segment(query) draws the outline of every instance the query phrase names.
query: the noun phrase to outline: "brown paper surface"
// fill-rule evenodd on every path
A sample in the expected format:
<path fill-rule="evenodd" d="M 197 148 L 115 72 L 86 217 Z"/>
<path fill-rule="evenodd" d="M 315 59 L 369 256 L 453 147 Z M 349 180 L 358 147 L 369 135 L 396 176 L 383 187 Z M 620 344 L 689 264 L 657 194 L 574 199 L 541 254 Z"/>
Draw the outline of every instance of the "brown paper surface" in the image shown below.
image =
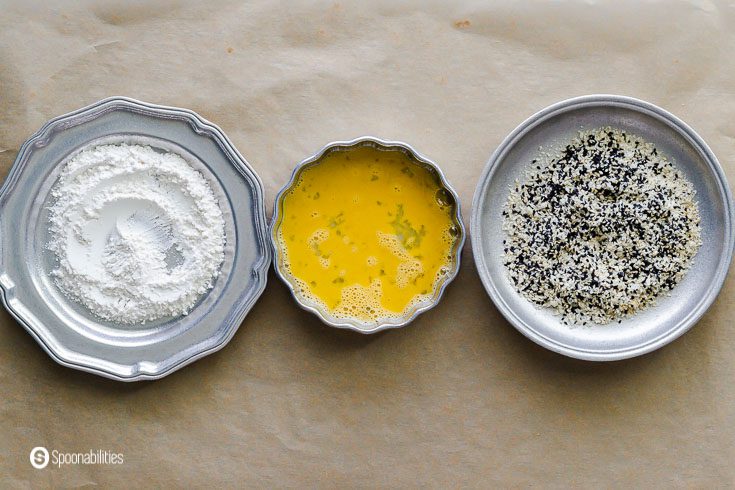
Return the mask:
<path fill-rule="evenodd" d="M 659 351 L 630 361 L 598 364 L 567 359 L 534 345 L 503 319 L 482 289 L 467 243 L 461 271 L 439 306 L 403 329 L 370 336 L 332 329 L 298 308 L 285 287 L 272 273 L 266 290 L 231 342 L 223 349 L 159 381 L 123 384 L 56 365 L 4 309 L 0 316 L 0 487 L 52 486 L 185 487 L 527 487 L 724 487 L 735 485 L 735 281 L 731 274 L 713 307 L 688 334 Z M 663 3 L 613 2 L 338 2 L 180 2 L 58 3 L 0 2 L 0 171 L 6 176 L 21 144 L 48 119 L 114 94 L 191 109 L 221 126 L 264 181 L 269 214 L 276 192 L 287 180 L 295 164 L 328 142 L 367 134 L 405 141 L 439 163 L 461 198 L 466 221 L 477 180 L 493 149 L 524 118 L 553 102 L 587 93 L 616 93 L 638 97 L 668 109 L 692 125 L 713 148 L 731 182 L 735 181 L 735 7 L 703 0 Z M 123 465 L 32 469 L 28 452 L 36 445 L 67 452 L 103 449 L 124 454 Z"/>

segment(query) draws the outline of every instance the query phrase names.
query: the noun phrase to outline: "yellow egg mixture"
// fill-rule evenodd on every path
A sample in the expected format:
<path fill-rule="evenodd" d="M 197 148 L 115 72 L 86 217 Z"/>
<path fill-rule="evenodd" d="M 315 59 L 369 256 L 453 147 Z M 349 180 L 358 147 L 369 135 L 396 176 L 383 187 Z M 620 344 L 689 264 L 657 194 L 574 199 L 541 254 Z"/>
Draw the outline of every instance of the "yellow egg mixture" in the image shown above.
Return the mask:
<path fill-rule="evenodd" d="M 453 218 L 456 212 L 454 198 L 439 185 L 438 177 L 413 162 L 401 151 L 360 147 L 330 153 L 314 166 L 307 168 L 283 199 L 283 215 L 277 235 L 284 258 L 283 264 L 298 285 L 297 294 L 324 305 L 335 318 L 352 318 L 368 324 L 402 317 L 415 305 L 430 298 L 451 269 L 452 250 L 459 233 Z"/>

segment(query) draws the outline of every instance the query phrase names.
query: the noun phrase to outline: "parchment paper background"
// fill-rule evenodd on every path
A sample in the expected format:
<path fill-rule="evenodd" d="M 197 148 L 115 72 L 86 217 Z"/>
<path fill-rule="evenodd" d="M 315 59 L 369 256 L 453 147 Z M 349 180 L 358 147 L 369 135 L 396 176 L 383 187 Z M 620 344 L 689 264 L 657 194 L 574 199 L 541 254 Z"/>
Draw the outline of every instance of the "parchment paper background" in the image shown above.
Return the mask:
<path fill-rule="evenodd" d="M 368 337 L 331 329 L 295 306 L 284 285 L 271 274 L 267 289 L 228 347 L 160 381 L 123 384 L 58 366 L 4 310 L 0 314 L 0 486 L 229 487 L 568 487 L 726 487 L 735 485 L 735 280 L 731 274 L 714 306 L 687 335 L 657 352 L 631 361 L 599 364 L 571 360 L 538 348 L 505 322 L 483 291 L 467 244 L 459 276 L 439 306 L 404 329 Z M 47 120 L 113 94 L 189 108 L 220 125 L 264 180 L 269 213 L 277 190 L 285 183 L 294 165 L 329 141 L 367 134 L 406 141 L 440 164 L 459 194 L 468 220 L 472 194 L 483 166 L 502 138 L 527 116 L 553 102 L 587 93 L 617 93 L 645 99 L 668 109 L 692 125 L 715 150 L 731 182 L 735 182 L 735 5 L 705 1 L 671 2 L 337 2 L 144 2 L 96 3 L 0 2 L 0 173 L 7 174 L 21 144 Z M 28 457 L 30 448 L 41 445 L 67 452 L 103 449 L 124 453 L 124 465 L 32 469 Z"/>

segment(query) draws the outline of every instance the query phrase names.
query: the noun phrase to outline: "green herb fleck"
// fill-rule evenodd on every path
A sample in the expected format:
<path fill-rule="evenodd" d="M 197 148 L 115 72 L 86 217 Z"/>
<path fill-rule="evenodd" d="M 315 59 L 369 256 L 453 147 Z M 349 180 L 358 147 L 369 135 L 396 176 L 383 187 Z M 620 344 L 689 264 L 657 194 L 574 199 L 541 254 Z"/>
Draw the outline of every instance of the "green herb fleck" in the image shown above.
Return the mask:
<path fill-rule="evenodd" d="M 328 226 L 331 228 L 335 228 L 340 225 L 344 223 L 343 211 L 338 214 L 329 220 Z"/>
<path fill-rule="evenodd" d="M 424 225 L 422 224 L 418 230 L 412 226 L 410 222 L 406 219 L 404 219 L 404 209 L 402 204 L 398 204 L 395 218 L 391 223 L 395 232 L 405 249 L 409 249 L 420 246 L 421 240 L 426 234 Z"/>

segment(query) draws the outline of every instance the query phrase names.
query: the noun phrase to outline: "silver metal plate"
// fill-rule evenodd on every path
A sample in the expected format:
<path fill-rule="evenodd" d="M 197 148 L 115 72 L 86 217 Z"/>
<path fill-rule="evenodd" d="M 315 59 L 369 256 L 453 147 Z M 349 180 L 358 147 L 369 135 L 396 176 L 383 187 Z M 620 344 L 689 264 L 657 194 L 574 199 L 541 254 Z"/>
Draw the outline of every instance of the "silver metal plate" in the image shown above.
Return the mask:
<path fill-rule="evenodd" d="M 222 348 L 232 337 L 247 313 L 265 288 L 271 251 L 268 241 L 262 182 L 219 128 L 188 110 L 149 104 L 122 97 L 113 97 L 52 120 L 24 144 L 0 192 L 0 219 L 1 247 L 0 284 L 3 302 L 8 310 L 56 361 L 64 365 L 115 379 L 128 381 L 159 378 L 203 356 Z M 163 151 L 172 151 L 181 155 L 210 183 L 224 215 L 226 240 L 225 259 L 212 289 L 202 297 L 188 315 L 138 325 L 120 324 L 101 320 L 80 305 L 66 298 L 49 277 L 57 259 L 45 246 L 48 241 L 48 207 L 51 202 L 49 192 L 67 160 L 83 149 L 100 144 L 122 142 L 144 144 Z"/>
<path fill-rule="evenodd" d="M 531 340 L 549 349 L 571 357 L 598 361 L 623 359 L 647 353 L 672 341 L 687 331 L 704 313 L 716 297 L 725 279 L 733 253 L 733 202 L 725 176 L 716 158 L 703 140 L 687 125 L 671 114 L 651 104 L 632 98 L 608 95 L 590 95 L 567 100 L 553 105 L 530 117 L 511 133 L 490 158 L 475 192 L 471 220 L 471 234 L 473 253 L 481 279 L 489 295 L 505 318 Z M 567 326 L 548 310 L 537 307 L 517 293 L 508 279 L 502 260 L 503 251 L 502 210 L 514 180 L 521 179 L 532 159 L 537 157 L 540 147 L 551 151 L 564 146 L 581 130 L 606 126 L 618 128 L 652 142 L 694 185 L 700 210 L 702 245 L 685 277 L 669 296 L 661 297 L 654 305 L 619 323 L 593 326 Z"/>

